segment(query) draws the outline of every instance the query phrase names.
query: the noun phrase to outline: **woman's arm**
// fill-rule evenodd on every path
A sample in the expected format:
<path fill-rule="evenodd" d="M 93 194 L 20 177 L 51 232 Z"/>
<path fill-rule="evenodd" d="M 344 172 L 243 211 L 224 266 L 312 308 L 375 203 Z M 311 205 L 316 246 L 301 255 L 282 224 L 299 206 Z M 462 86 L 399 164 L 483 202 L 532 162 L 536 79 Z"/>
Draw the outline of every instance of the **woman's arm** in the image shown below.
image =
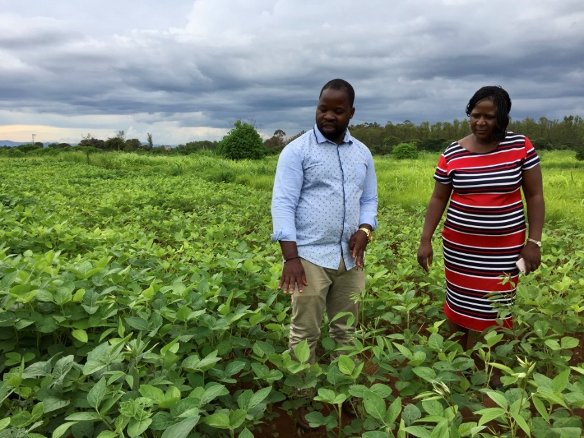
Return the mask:
<path fill-rule="evenodd" d="M 542 172 L 539 164 L 534 167 L 523 172 L 522 188 L 526 203 L 527 209 L 528 231 L 528 238 L 537 241 L 541 241 L 542 232 L 545 215 L 545 204 L 543 195 Z M 519 258 L 524 258 L 526 269 L 526 275 L 538 268 L 541 262 L 541 251 L 538 245 L 528 240 L 520 254 Z"/>
<path fill-rule="evenodd" d="M 419 247 L 417 257 L 418 263 L 427 271 L 432 262 L 433 256 L 433 251 L 431 241 L 432 236 L 441 219 L 452 192 L 452 185 L 436 182 L 427 210 Z"/>

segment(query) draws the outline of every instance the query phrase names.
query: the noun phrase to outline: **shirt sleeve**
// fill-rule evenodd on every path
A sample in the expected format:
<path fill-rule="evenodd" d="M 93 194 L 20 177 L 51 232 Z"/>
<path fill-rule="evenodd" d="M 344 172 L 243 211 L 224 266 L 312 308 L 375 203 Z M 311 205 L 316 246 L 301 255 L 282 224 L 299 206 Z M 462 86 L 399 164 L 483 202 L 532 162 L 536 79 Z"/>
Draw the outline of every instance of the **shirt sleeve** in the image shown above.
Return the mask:
<path fill-rule="evenodd" d="M 272 241 L 296 241 L 296 231 L 295 218 L 296 210 L 300 196 L 304 176 L 303 172 L 302 159 L 296 146 L 288 145 L 281 153 L 278 161 L 274 183 L 271 208 L 273 225 L 273 233 L 271 236 Z"/>
<path fill-rule="evenodd" d="M 534 167 L 540 163 L 540 159 L 538 155 L 529 138 L 525 137 L 525 148 L 526 156 L 522 164 L 521 170 L 524 171 L 528 170 Z"/>
<path fill-rule="evenodd" d="M 434 179 L 438 182 L 445 185 L 452 183 L 452 177 L 451 172 L 449 168 L 448 163 L 443 153 L 440 157 L 437 167 L 434 174 Z"/>
<path fill-rule="evenodd" d="M 378 224 L 376 217 L 378 204 L 377 183 L 373 159 L 371 154 L 369 153 L 367 168 L 362 195 L 360 201 L 360 211 L 359 224 L 367 224 L 371 225 L 372 229 L 375 230 Z"/>

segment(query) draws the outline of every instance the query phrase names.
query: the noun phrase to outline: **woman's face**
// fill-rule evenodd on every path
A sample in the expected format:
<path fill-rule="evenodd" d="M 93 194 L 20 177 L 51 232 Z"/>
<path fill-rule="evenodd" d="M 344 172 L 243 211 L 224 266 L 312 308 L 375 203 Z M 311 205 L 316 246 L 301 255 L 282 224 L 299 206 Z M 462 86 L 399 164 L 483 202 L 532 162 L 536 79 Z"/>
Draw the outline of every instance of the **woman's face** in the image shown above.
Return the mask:
<path fill-rule="evenodd" d="M 497 114 L 496 107 L 492 100 L 487 98 L 478 102 L 470 112 L 470 124 L 471 130 L 477 140 L 482 143 L 489 143 L 493 141 L 497 126 L 497 120 L 496 118 Z"/>

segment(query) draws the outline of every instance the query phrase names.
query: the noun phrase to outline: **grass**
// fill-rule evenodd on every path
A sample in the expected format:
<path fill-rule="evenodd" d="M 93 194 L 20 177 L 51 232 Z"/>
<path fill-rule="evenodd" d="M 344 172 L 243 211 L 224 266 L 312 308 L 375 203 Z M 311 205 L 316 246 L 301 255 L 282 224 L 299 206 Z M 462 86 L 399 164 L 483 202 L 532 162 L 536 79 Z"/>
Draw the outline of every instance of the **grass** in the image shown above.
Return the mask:
<path fill-rule="evenodd" d="M 273 156 L 260 160 L 232 161 L 207 154 L 173 157 L 148 156 L 135 154 L 123 154 L 109 153 L 91 155 L 91 164 L 98 167 L 128 171 L 151 172 L 173 176 L 193 175 L 214 183 L 235 183 L 247 186 L 260 191 L 271 191 L 278 157 Z M 391 156 L 375 156 L 375 163 L 378 182 L 379 204 L 380 208 L 388 208 L 395 206 L 411 211 L 418 212 L 426 208 L 434 186 L 433 173 L 439 157 L 439 153 L 421 153 L 418 159 L 397 160 Z M 546 203 L 546 223 L 550 226 L 563 223 L 584 227 L 584 162 L 576 161 L 574 151 L 544 151 L 540 153 Z M 61 160 L 85 163 L 88 158 L 82 153 L 65 153 L 57 157 Z M 33 158 L 40 160 L 53 159 L 49 157 Z"/>

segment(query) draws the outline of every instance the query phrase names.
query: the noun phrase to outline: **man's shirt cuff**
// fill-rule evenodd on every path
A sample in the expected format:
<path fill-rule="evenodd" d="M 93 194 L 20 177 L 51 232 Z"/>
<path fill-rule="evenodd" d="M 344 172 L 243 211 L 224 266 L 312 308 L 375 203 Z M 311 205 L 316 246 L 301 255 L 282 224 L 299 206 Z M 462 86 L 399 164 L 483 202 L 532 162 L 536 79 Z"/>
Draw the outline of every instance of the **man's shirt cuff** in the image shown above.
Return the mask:
<path fill-rule="evenodd" d="M 296 241 L 296 234 L 295 230 L 278 230 L 271 234 L 271 240 L 275 242 L 276 241 Z"/>

